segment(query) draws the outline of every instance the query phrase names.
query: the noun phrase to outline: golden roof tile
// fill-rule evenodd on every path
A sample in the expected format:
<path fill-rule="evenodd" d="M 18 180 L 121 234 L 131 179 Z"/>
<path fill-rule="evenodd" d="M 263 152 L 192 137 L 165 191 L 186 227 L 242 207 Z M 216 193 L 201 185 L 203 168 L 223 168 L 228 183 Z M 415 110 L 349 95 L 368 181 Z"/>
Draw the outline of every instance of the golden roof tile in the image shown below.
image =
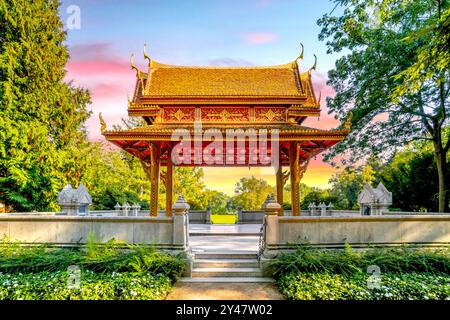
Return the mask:
<path fill-rule="evenodd" d="M 177 66 L 162 64 L 152 60 L 149 66 L 148 79 L 143 95 L 150 97 L 173 96 L 295 96 L 305 96 L 299 79 L 298 66 L 296 62 L 276 66 L 224 67 L 199 67 Z"/>

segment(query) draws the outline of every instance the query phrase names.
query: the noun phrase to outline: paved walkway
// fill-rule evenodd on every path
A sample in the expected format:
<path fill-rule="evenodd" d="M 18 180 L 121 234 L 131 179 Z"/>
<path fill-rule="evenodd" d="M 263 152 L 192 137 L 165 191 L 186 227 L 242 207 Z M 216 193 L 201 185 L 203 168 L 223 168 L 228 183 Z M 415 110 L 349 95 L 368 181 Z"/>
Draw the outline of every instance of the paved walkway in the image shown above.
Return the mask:
<path fill-rule="evenodd" d="M 239 233 L 243 234 L 252 233 L 259 233 L 261 228 L 261 224 L 244 224 L 226 225 L 220 224 L 216 225 L 212 224 L 189 224 L 189 230 L 190 234 L 194 234 L 198 233 L 203 234 L 212 234 L 223 233 L 227 234 L 234 233 Z"/>
<path fill-rule="evenodd" d="M 189 227 L 190 236 L 189 241 L 190 246 L 193 252 L 216 251 L 220 252 L 231 251 L 258 251 L 259 234 L 261 226 L 260 224 L 236 225 L 217 225 L 195 224 L 191 224 Z"/>
<path fill-rule="evenodd" d="M 280 300 L 284 299 L 274 283 L 253 283 L 249 282 L 243 283 L 237 282 L 233 283 L 227 282 L 178 282 L 168 296 L 166 300 Z M 229 225 L 218 225 L 192 224 L 189 226 L 190 236 L 189 241 L 192 252 L 206 252 L 211 251 L 225 253 L 228 251 L 237 252 L 257 252 L 258 248 L 259 235 L 261 224 Z"/>
<path fill-rule="evenodd" d="M 275 284 L 271 283 L 177 283 L 172 292 L 168 295 L 167 300 L 284 300 L 284 298 L 278 290 Z"/>

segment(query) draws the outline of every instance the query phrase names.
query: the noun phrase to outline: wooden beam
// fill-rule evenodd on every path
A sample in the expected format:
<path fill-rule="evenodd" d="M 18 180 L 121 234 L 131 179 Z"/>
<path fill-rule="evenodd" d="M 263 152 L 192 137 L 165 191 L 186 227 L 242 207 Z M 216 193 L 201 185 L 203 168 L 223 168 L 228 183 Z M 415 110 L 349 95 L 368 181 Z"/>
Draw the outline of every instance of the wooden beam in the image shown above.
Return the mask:
<path fill-rule="evenodd" d="M 276 172 L 276 183 L 277 201 L 279 205 L 280 203 L 281 209 L 278 215 L 282 216 L 284 215 L 283 204 L 283 185 L 284 187 L 283 180 L 283 173 L 281 164 L 280 164 L 277 169 Z"/>
<path fill-rule="evenodd" d="M 291 193 L 291 200 L 292 216 L 299 216 L 300 214 L 300 154 L 300 144 L 297 142 L 291 142 L 289 151 L 290 155 L 289 158 L 290 163 Z"/>
<path fill-rule="evenodd" d="M 173 190 L 173 164 L 169 155 L 168 161 L 167 162 L 165 179 L 166 199 L 166 216 L 172 216 L 172 206 L 173 202 L 172 198 Z"/>
<path fill-rule="evenodd" d="M 149 145 L 151 159 L 150 164 L 150 216 L 158 216 L 158 197 L 159 191 L 160 157 L 160 151 L 158 147 L 152 144 Z"/>

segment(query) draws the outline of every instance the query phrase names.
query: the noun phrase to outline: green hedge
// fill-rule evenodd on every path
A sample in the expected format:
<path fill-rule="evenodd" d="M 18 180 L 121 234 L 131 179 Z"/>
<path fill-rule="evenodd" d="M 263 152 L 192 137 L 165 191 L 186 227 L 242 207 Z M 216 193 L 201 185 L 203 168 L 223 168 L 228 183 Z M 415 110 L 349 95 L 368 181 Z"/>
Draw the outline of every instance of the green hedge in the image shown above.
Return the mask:
<path fill-rule="evenodd" d="M 375 265 L 380 267 L 381 272 L 399 273 L 412 272 L 441 273 L 450 273 L 450 249 L 432 250 L 421 250 L 407 247 L 395 248 L 375 248 L 362 251 L 357 251 L 353 250 L 347 245 L 345 250 L 321 250 L 313 248 L 307 245 L 299 245 L 294 253 L 282 253 L 270 264 L 276 277 L 295 271 L 309 273 L 317 273 L 315 272 L 340 274 L 349 276 L 358 273 L 366 273 L 368 266 Z"/>
<path fill-rule="evenodd" d="M 80 287 L 70 289 L 68 285 L 68 276 L 67 272 L 55 271 L 57 272 L 42 272 L 27 274 L 16 273 L 10 274 L 0 274 L 0 300 L 155 300 L 164 299 L 171 289 L 171 279 L 164 275 L 152 275 L 145 273 L 129 273 L 131 272 L 101 274 L 90 271 L 82 271 L 80 279 Z"/>
<path fill-rule="evenodd" d="M 174 281 L 185 272 L 186 263 L 185 256 L 181 254 L 177 255 L 173 255 L 157 251 L 151 248 L 140 247 L 135 245 L 122 244 L 112 241 L 105 244 L 99 244 L 95 243 L 95 239 L 90 239 L 86 248 L 78 248 L 74 249 L 62 248 L 56 249 L 45 246 L 31 247 L 27 247 L 19 246 L 16 242 L 6 241 L 0 244 L 0 273 L 31 273 L 65 271 L 70 265 L 77 265 L 83 270 L 87 270 L 99 273 L 124 272 L 144 272 L 152 274 L 164 274 Z"/>
<path fill-rule="evenodd" d="M 91 235 L 86 247 L 72 248 L 53 248 L 46 246 L 23 247 L 16 242 L 5 239 L 0 243 L 0 300 L 56 300 L 93 299 L 98 300 L 125 299 L 144 299 L 149 300 L 165 298 L 171 288 L 174 281 L 184 273 L 186 265 L 186 258 L 183 254 L 173 255 L 157 251 L 153 249 L 120 243 L 113 240 L 103 244 L 96 243 L 95 238 Z M 71 289 L 68 280 L 69 275 L 67 271 L 70 266 L 77 266 L 81 273 L 79 288 Z"/>
<path fill-rule="evenodd" d="M 417 273 L 397 274 L 393 273 L 381 274 L 381 280 L 380 287 L 375 289 L 368 289 L 367 284 L 368 275 L 355 275 L 351 277 L 340 274 L 316 273 L 307 273 L 291 272 L 280 277 L 277 282 L 281 292 L 289 299 L 300 300 L 407 300 L 450 299 L 450 276 L 446 274 L 437 274 Z"/>
<path fill-rule="evenodd" d="M 375 248 L 362 251 L 354 251 L 347 245 L 345 250 L 319 250 L 306 245 L 300 245 L 295 252 L 280 254 L 271 264 L 276 279 L 281 292 L 289 299 L 308 300 L 328 300 L 332 299 L 355 300 L 406 299 L 450 299 L 450 260 L 449 249 L 435 250 L 422 250 L 405 247 L 399 248 Z M 369 266 L 379 266 L 381 274 L 381 283 L 379 288 L 370 289 L 367 283 L 370 275 L 366 272 Z"/>

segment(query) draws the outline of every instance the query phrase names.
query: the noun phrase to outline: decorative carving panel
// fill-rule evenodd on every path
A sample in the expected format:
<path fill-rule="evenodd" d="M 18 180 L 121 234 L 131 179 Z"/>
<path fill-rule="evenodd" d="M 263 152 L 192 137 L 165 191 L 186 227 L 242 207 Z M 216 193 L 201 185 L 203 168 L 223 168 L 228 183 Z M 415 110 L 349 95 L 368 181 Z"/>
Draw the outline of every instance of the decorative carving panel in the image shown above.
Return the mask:
<path fill-rule="evenodd" d="M 260 122 L 273 122 L 286 121 L 286 108 L 278 107 L 266 107 L 262 108 L 257 107 L 256 109 L 255 107 L 255 121 Z"/>
<path fill-rule="evenodd" d="M 194 122 L 195 120 L 195 107 L 164 107 L 164 110 L 163 121 L 168 122 Z"/>
<path fill-rule="evenodd" d="M 201 117 L 202 121 L 209 122 L 249 122 L 249 108 L 235 107 L 201 107 Z"/>

